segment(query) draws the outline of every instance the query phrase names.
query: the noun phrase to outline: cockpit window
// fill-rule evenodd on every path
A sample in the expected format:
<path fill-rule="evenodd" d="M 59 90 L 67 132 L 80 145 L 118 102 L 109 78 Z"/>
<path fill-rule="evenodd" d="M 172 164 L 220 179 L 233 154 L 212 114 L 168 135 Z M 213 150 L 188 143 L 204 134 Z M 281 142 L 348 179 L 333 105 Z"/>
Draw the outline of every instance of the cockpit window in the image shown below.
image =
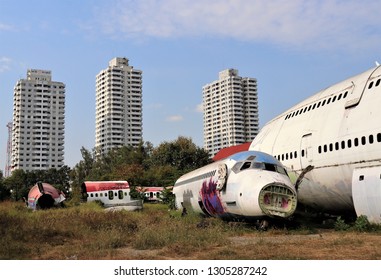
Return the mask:
<path fill-rule="evenodd" d="M 265 163 L 265 170 L 272 171 L 276 172 L 276 166 L 272 164 Z"/>
<path fill-rule="evenodd" d="M 241 168 L 239 169 L 242 170 L 250 168 L 252 162 L 244 162 Z"/>
<path fill-rule="evenodd" d="M 236 173 L 250 168 L 253 169 L 258 169 L 270 171 L 279 173 L 288 176 L 287 172 L 282 166 L 271 163 L 261 162 L 249 161 L 246 161 L 242 162 L 238 162 L 232 167 L 232 171 Z"/>

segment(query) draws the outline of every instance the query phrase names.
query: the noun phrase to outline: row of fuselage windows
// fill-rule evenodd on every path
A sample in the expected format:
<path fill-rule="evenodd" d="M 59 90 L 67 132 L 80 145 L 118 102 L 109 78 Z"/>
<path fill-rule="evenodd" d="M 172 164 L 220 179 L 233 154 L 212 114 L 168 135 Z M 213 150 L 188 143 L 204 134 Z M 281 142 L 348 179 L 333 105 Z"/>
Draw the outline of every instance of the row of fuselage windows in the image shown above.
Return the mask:
<path fill-rule="evenodd" d="M 348 93 L 348 91 L 344 92 L 346 93 L 341 93 L 332 97 L 330 97 L 322 101 L 320 101 L 305 107 L 301 109 L 295 111 L 289 114 L 285 117 L 285 120 L 289 119 L 293 117 L 307 112 L 329 104 L 332 102 L 333 103 L 342 99 L 344 99 L 347 97 Z"/>
<path fill-rule="evenodd" d="M 322 146 L 318 146 L 318 154 L 323 153 L 335 151 L 342 149 L 342 150 L 348 148 L 357 147 L 361 145 L 362 146 L 369 144 L 372 144 L 376 142 L 381 142 L 381 133 L 378 133 L 375 138 L 373 134 L 368 136 L 369 137 L 363 136 L 360 138 L 349 139 L 346 141 L 337 142 L 323 145 Z"/>
<path fill-rule="evenodd" d="M 348 95 L 348 91 L 344 92 L 346 93 L 341 93 L 332 97 L 329 97 L 329 98 L 322 101 L 317 102 L 312 105 L 312 104 L 301 109 L 295 111 L 289 114 L 285 117 L 285 120 L 289 119 L 293 117 L 309 111 L 312 110 L 319 108 L 320 106 L 322 107 L 331 103 L 333 103 L 337 100 L 338 101 L 342 99 L 345 99 Z M 371 89 L 374 85 L 374 87 L 378 87 L 379 86 L 381 82 L 381 78 L 376 81 L 377 82 L 371 81 L 368 86 L 368 89 Z"/>
<path fill-rule="evenodd" d="M 120 190 L 117 192 L 111 191 L 105 192 L 93 193 L 87 194 L 88 197 L 95 198 L 93 197 L 97 198 L 100 197 L 98 198 L 108 197 L 109 200 L 113 200 L 115 196 L 115 198 L 123 199 L 124 197 L 128 195 L 127 192 L 122 192 L 124 191 Z"/>
<path fill-rule="evenodd" d="M 368 136 L 363 136 L 360 138 L 356 138 L 352 139 L 344 140 L 340 142 L 331 143 L 318 146 L 318 153 L 320 154 L 344 149 L 349 148 L 367 145 L 368 144 L 372 144 L 376 142 L 381 142 L 381 133 L 379 133 L 375 136 L 371 134 L 367 137 Z M 295 159 L 299 156 L 298 155 L 297 151 L 293 151 L 295 152 L 284 153 L 286 154 L 279 155 L 273 156 L 280 161 Z M 305 157 L 306 154 L 304 149 L 302 150 L 301 151 L 301 157 Z"/>

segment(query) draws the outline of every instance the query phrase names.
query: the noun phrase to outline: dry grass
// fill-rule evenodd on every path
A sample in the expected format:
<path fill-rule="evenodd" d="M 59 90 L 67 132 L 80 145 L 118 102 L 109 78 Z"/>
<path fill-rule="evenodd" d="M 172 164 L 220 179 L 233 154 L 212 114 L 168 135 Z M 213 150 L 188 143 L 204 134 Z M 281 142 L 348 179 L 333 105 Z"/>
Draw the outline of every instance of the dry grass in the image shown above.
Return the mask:
<path fill-rule="evenodd" d="M 331 259 L 381 259 L 381 232 L 334 231 L 334 227 L 326 228 L 316 225 L 312 228 L 305 227 L 272 229 L 265 232 L 259 232 L 251 225 L 240 223 L 229 223 L 216 219 L 203 219 L 196 215 L 181 216 L 176 212 L 169 212 L 165 205 L 145 205 L 144 210 L 139 212 L 106 212 L 98 205 L 94 203 L 64 208 L 41 211 L 31 211 L 22 204 L 11 202 L 1 202 L 0 207 L 0 259 L 88 259 L 92 260 L 103 259 L 272 259 L 306 259 L 310 260 Z"/>

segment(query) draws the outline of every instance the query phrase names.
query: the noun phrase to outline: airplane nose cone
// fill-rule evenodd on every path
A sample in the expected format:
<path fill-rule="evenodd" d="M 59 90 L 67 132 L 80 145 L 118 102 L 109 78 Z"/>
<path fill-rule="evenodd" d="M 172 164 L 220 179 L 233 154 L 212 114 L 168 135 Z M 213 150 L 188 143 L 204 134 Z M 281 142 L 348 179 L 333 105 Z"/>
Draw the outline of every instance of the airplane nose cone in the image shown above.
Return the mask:
<path fill-rule="evenodd" d="M 276 184 L 268 184 L 260 190 L 259 199 L 259 204 L 262 211 L 267 215 L 271 216 L 284 217 L 288 217 L 292 215 L 296 209 L 297 203 L 297 197 L 296 193 L 293 189 L 286 185 Z"/>

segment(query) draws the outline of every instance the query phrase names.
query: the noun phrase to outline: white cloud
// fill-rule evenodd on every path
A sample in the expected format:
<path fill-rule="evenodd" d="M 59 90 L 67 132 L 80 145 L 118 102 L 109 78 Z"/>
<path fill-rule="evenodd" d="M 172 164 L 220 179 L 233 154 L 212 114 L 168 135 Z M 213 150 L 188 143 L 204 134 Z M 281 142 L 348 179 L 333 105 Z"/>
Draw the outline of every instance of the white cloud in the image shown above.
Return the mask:
<path fill-rule="evenodd" d="M 197 105 L 195 109 L 195 111 L 199 113 L 203 113 L 203 104 L 201 103 Z"/>
<path fill-rule="evenodd" d="M 12 60 L 10 58 L 6 57 L 0 57 L 0 73 L 8 71 L 10 69 L 10 65 Z"/>
<path fill-rule="evenodd" d="M 333 48 L 346 46 L 350 48 L 364 44 L 381 44 L 381 39 L 379 28 L 381 20 L 377 12 L 380 6 L 380 1 L 367 0 L 363 1 L 351 0 L 345 1 L 335 0 L 331 1 L 311 0 L 276 0 L 272 1 L 262 0 L 253 1 L 241 0 L 182 0 L 150 0 L 144 1 L 122 0 L 116 0 L 114 5 L 108 4 L 108 9 L 98 9 L 101 23 L 104 32 L 118 36 L 133 37 L 155 37 L 164 38 L 198 36 L 216 36 L 246 41 L 267 42 L 303 48 Z"/>
<path fill-rule="evenodd" d="M 0 31 L 9 31 L 14 29 L 12 26 L 1 23 L 0 24 Z"/>
<path fill-rule="evenodd" d="M 179 115 L 171 115 L 173 116 L 169 116 L 165 119 L 169 122 L 179 122 L 183 120 L 183 116 Z"/>

